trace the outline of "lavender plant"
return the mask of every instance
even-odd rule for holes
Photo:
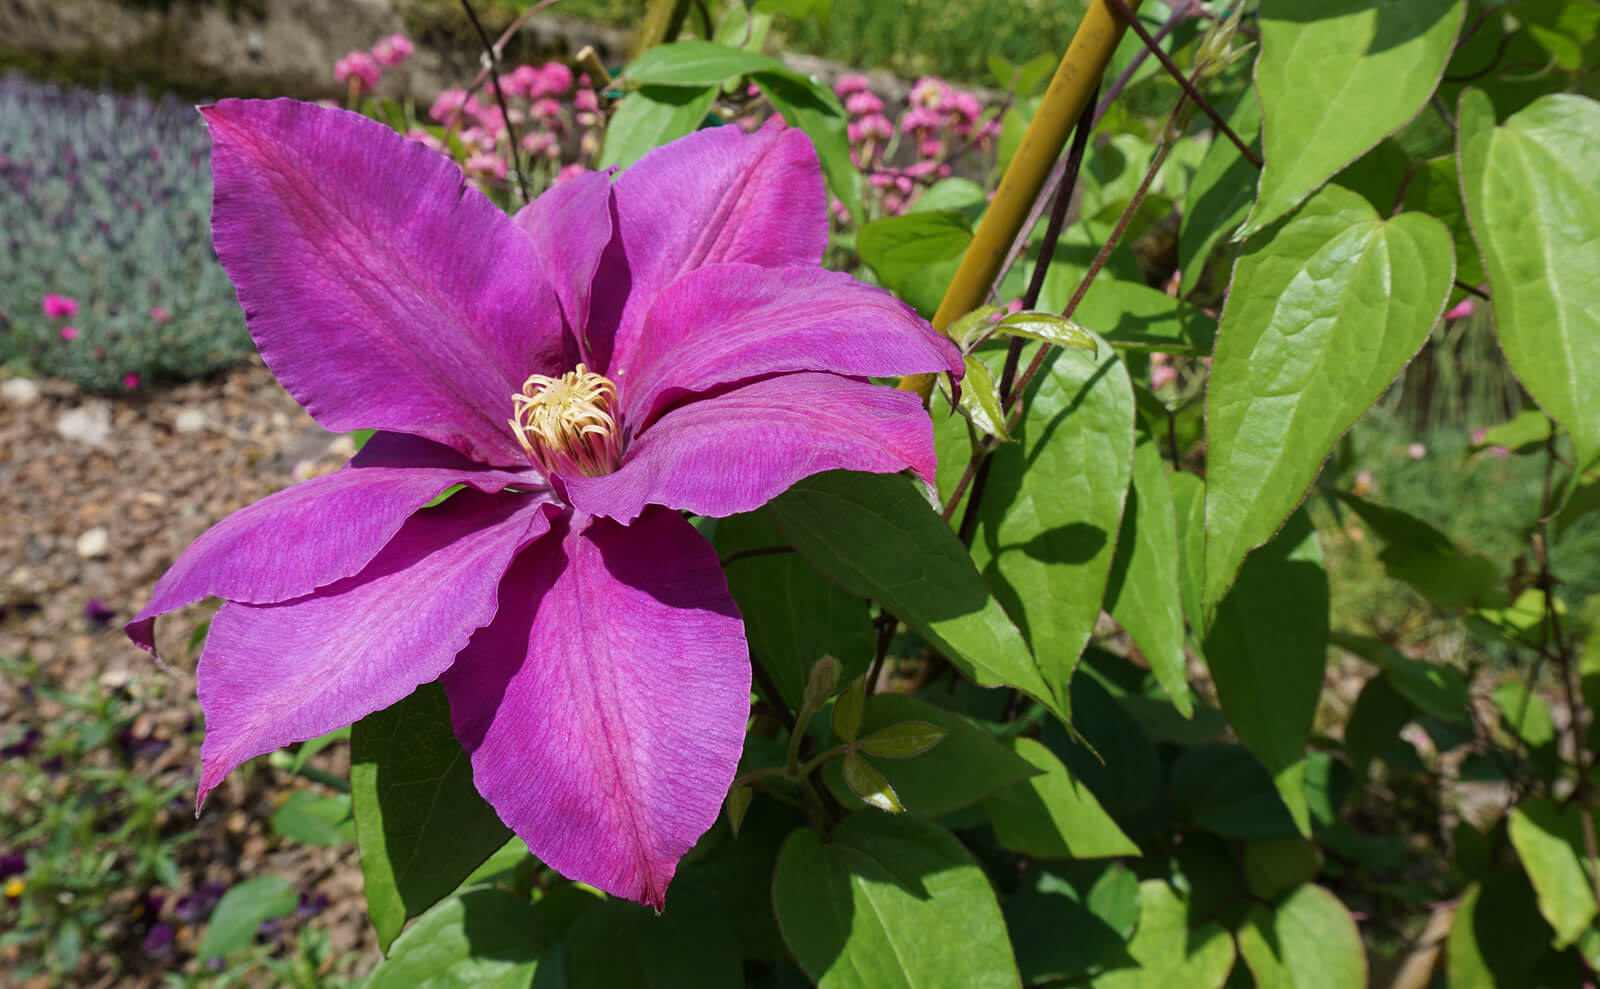
[[[233,292],[211,246],[209,218],[211,187],[205,131],[195,110],[169,97],[160,101],[60,87],[9,74],[0,79],[0,215],[5,217],[0,253],[0,361],[71,380],[87,390],[120,390],[156,380],[199,377],[239,360],[253,349]],[[44,302],[48,296],[65,297],[77,303],[70,315]]]

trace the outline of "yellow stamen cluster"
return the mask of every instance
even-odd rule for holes
[[[572,370],[558,377],[535,374],[525,380],[521,393],[512,396],[514,414],[508,423],[533,464],[546,473],[577,474],[592,477],[610,473],[620,467],[621,441],[617,409],[616,384],[580,363]]]

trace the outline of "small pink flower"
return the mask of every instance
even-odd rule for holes
[[[1474,299],[1467,297],[1443,314],[1446,321],[1463,319],[1471,316],[1475,309]]]
[[[970,121],[976,121],[982,113],[982,107],[977,97],[970,93],[964,92],[958,92],[953,95],[946,109],[963,117]]]
[[[527,65],[520,65],[511,72],[500,76],[499,81],[502,92],[507,96],[528,96],[533,88],[542,82],[542,74],[537,68]]]
[[[366,52],[356,51],[346,55],[335,64],[334,75],[337,81],[347,83],[351,80],[357,80],[357,92],[369,92],[375,89],[380,77],[381,69],[372,56]]]
[[[1509,458],[1511,454],[1510,449],[1502,445],[1494,445],[1488,449],[1489,455],[1498,460],[1504,460]]]
[[[157,306],[152,308],[149,312],[149,317],[154,321],[160,323],[166,322],[171,318],[169,312],[161,307]]]
[[[924,159],[907,166],[903,171],[904,175],[913,178],[924,178],[933,173],[937,168],[938,162],[931,159]]]
[[[124,387],[130,390],[137,389],[140,384],[140,377],[135,373],[130,373],[125,375],[122,381]]]
[[[73,316],[78,310],[78,303],[74,298],[56,294],[46,294],[42,301],[42,311],[46,317],[52,319]]]
[[[68,325],[62,327],[59,332],[61,339],[69,341],[76,340],[79,336],[79,331],[73,326]]]
[[[910,133],[916,130],[934,130],[942,128],[944,124],[944,118],[937,110],[919,106],[914,106],[901,117],[900,126],[902,133]]]
[[[1480,446],[1484,445],[1486,439],[1487,431],[1485,427],[1479,427],[1471,432],[1470,437],[1471,444],[1474,446]]]
[[[841,77],[834,86],[835,93],[842,99],[853,93],[869,91],[870,87],[870,81],[867,76],[860,74],[848,74]]]
[[[919,141],[918,147],[919,155],[924,159],[936,159],[945,152],[944,143],[940,138],[930,137]]]
[[[542,80],[544,93],[548,95],[561,95],[573,88],[574,80],[573,72],[566,64],[559,62],[547,62],[543,68],[543,76]]]
[[[544,154],[554,145],[554,136],[548,133],[536,132],[524,135],[520,142],[524,150],[530,154],[536,156]]]
[[[1406,454],[1410,459],[1418,461],[1424,459],[1427,455],[1428,451],[1426,446],[1419,442],[1413,442],[1406,447]]]
[[[377,42],[371,52],[373,58],[380,66],[393,67],[403,64],[414,52],[414,43],[403,34],[396,33]]]
[[[468,100],[468,95],[466,91],[461,89],[446,89],[437,96],[428,111],[430,118],[440,123],[445,123],[457,110],[462,108]]]
[[[853,143],[860,143],[870,139],[886,141],[893,135],[893,126],[887,118],[880,114],[872,114],[852,123],[847,126],[847,137]]]
[[[574,106],[577,111],[593,113],[599,111],[598,98],[594,90],[587,88],[580,88],[574,96]]]
[[[910,101],[913,106],[935,110],[943,106],[951,97],[952,89],[948,83],[935,77],[924,76],[913,86],[910,95]]]
[[[760,128],[762,121],[756,116],[747,115],[741,117],[736,120],[736,124],[746,133],[752,133]]]
[[[560,184],[578,176],[586,173],[590,170],[583,165],[578,163],[575,163],[564,166],[558,173],[555,180],[555,184]]]
[[[1150,379],[1152,389],[1158,390],[1176,382],[1178,375],[1177,369],[1169,364],[1152,366]]]
[[[490,153],[477,153],[469,157],[463,166],[468,175],[479,178],[490,177],[497,179],[505,179],[508,174],[508,167],[506,162],[498,156]]]
[[[905,204],[905,198],[896,193],[888,193],[883,198],[882,202],[885,213],[889,215],[898,215],[903,211]]]
[[[868,90],[849,94],[845,101],[845,107],[854,116],[864,116],[881,112],[885,108],[882,100]]]

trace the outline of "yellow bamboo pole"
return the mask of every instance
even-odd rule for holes
[[[971,243],[932,320],[934,328],[942,332],[955,319],[981,305],[1023,223],[1120,40],[1125,29],[1104,0],[1093,0],[1066,51]],[[919,393],[927,401],[937,376],[928,373],[903,377],[898,387]],[[1129,10],[1136,10],[1140,0],[1128,0]]]

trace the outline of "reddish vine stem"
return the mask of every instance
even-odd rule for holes
[[[1068,211],[1086,151],[1088,136],[1095,124],[1090,114],[1099,91],[1096,87],[1075,127],[1072,143],[1063,162],[1045,238],[1032,278],[1023,298],[1023,307],[1030,309],[1036,305]],[[968,487],[972,485],[972,495],[958,530],[958,537],[968,546],[977,525],[976,507],[982,496],[990,467],[993,444],[987,439],[976,447],[945,508],[944,519],[949,522]],[[1012,391],[1023,342],[1019,337],[1009,341],[1007,357],[998,387],[1003,407]],[[1022,243],[1037,218],[1031,218],[1018,242]],[[1002,280],[1009,261],[995,282]]]
[[[487,62],[486,69],[490,71],[490,79],[507,133],[511,164],[523,202],[527,203],[531,201],[518,154],[518,140],[514,124],[505,101],[499,79],[499,49],[488,37],[469,0],[461,0],[461,4],[481,42]]]
[[[1161,48],[1158,43],[1142,25],[1124,0],[1106,0],[1108,6],[1114,15],[1139,36],[1141,40],[1167,71],[1179,84],[1187,95],[1235,145],[1246,159],[1259,169],[1263,164],[1262,159],[1235,133],[1218,112],[1199,92],[1192,82]]]
[[[1173,141],[1164,141],[1159,147],[1131,200],[1118,219],[1111,235],[1101,247],[1062,314],[1063,318],[1070,318],[1108,258],[1111,251],[1121,239],[1173,145]],[[1020,420],[1022,409],[1019,399],[1052,350],[1050,347],[1041,347],[1018,380],[1006,408],[1007,428],[1012,430]],[[1174,111],[1175,115],[1183,108],[1181,104]]]

